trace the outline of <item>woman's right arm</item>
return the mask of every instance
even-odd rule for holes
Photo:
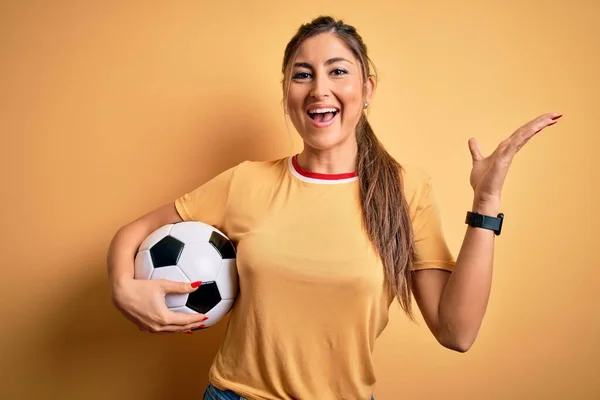
[[[190,283],[178,282],[163,280],[148,280],[134,279],[134,261],[138,248],[146,237],[155,230],[164,225],[181,222],[182,220],[175,208],[174,203],[170,202],[148,213],[119,229],[111,241],[107,256],[107,266],[113,304],[129,319],[137,325],[142,330],[153,332],[182,332],[201,327],[201,323],[206,317],[202,314],[193,315],[169,311],[165,303],[165,294],[170,293],[189,293],[195,290]]]

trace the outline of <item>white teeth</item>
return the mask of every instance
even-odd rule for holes
[[[339,111],[335,108],[318,108],[316,109],[310,109],[308,112],[312,114],[320,113],[335,112]]]

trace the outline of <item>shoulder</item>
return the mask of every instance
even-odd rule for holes
[[[418,183],[423,181],[427,181],[430,179],[430,175],[424,168],[417,164],[411,163],[401,163],[403,179],[408,180],[412,183]]]
[[[418,165],[410,163],[404,163],[400,165],[402,170],[401,177],[402,175],[403,192],[410,211],[413,215],[421,208],[426,207],[430,200],[431,184],[431,175],[422,167]]]
[[[255,181],[263,181],[280,176],[283,171],[287,168],[288,157],[276,159],[257,161],[248,160],[241,162],[234,167],[234,175],[236,180],[244,182]]]
[[[287,165],[288,156],[281,158],[266,160],[247,160],[242,162],[238,164],[238,168],[242,170],[249,171],[254,171],[258,172],[261,171],[265,171],[279,168],[283,165]]]
[[[422,167],[416,164],[410,163],[403,163],[401,166],[402,173],[401,173],[405,195],[417,195],[428,189],[431,183],[431,175]]]

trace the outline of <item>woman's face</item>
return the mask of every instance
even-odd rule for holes
[[[305,40],[300,47],[296,58],[293,62],[287,95],[287,110],[294,125],[306,144],[314,149],[325,150],[351,141],[355,142],[355,129],[366,102],[370,102],[374,83],[373,79],[369,78],[366,83],[363,81],[361,64],[343,42],[332,33],[323,33]]]

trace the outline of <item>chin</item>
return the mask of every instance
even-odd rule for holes
[[[348,137],[343,135],[336,129],[328,132],[323,130],[317,131],[312,130],[309,132],[305,132],[300,135],[305,143],[312,148],[320,150],[326,150],[337,146],[347,141]]]

